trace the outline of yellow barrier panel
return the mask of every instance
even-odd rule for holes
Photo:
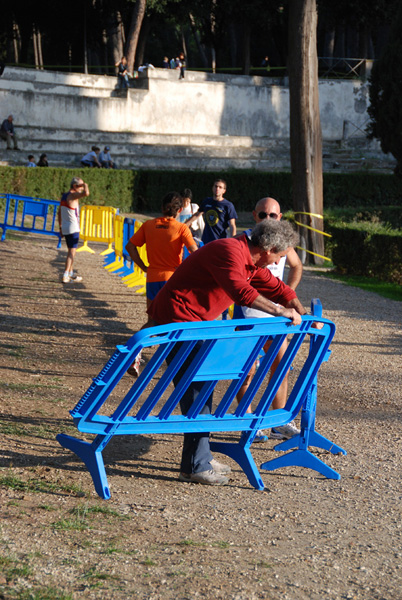
[[[88,241],[104,242],[108,244],[108,248],[100,254],[103,255],[113,252],[112,245],[114,241],[114,219],[118,209],[111,207],[85,205],[81,207],[80,216],[80,237],[84,242],[83,246],[78,249],[77,252],[84,251],[95,253],[88,245]]]
[[[123,251],[123,242],[124,220],[124,216],[116,215],[114,219],[114,249],[116,260],[109,264],[105,266],[105,269],[112,272],[121,268],[124,266]]]

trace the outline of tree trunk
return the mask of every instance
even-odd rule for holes
[[[251,61],[250,51],[251,33],[251,26],[250,22],[246,21],[243,28],[243,49],[242,47],[243,53],[243,75],[250,75]]]
[[[143,19],[145,14],[146,4],[146,0],[137,0],[133,10],[131,22],[129,32],[127,37],[126,54],[128,65],[128,71],[133,74],[134,68],[135,58],[138,41]]]
[[[189,19],[191,28],[196,44],[201,61],[203,67],[208,67],[208,59],[206,53],[202,44],[201,43],[199,32],[197,31],[195,23],[195,19],[191,13],[189,13]]]
[[[108,57],[111,58],[111,62],[113,66],[120,60],[124,52],[123,48],[124,46],[124,31],[120,11],[115,11],[109,15],[106,27],[106,32],[108,47]]]
[[[138,67],[142,65],[146,62],[149,62],[144,60],[145,55],[145,51],[147,42],[151,28],[151,18],[145,17],[143,20],[142,26],[140,32],[135,61],[135,68],[138,69]]]
[[[293,205],[297,221],[309,227],[322,231],[324,222],[313,214],[323,215],[322,145],[319,105],[318,84],[318,72],[316,39],[317,19],[316,0],[292,0],[290,4],[289,21],[289,80],[290,102],[290,137],[293,196]],[[323,235],[300,225],[301,247],[306,250],[308,258],[316,264],[322,264],[324,251]]]

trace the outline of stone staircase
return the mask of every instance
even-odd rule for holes
[[[0,139],[0,166],[22,166],[26,164],[28,154],[33,154],[37,162],[41,153],[47,153],[49,166],[71,168],[80,167],[80,160],[90,149],[93,144],[102,148],[106,145],[110,146],[112,156],[119,169],[182,169],[211,171],[233,169],[255,169],[261,171],[290,170],[289,139],[258,138],[258,146],[250,137],[234,136],[178,135],[141,133],[90,131],[24,126],[17,129],[21,151],[6,151],[4,142]],[[369,170],[391,172],[396,164],[395,159],[382,153],[378,143],[359,138],[340,142],[323,142],[323,168],[325,172]]]
[[[80,166],[80,160],[90,149],[92,145],[96,145],[102,149],[106,145],[110,146],[112,157],[120,169],[179,169],[202,170],[252,169],[263,170],[288,168],[289,153],[287,140],[262,139],[259,146],[254,145],[251,138],[237,136],[176,135],[169,134],[131,133],[53,129],[55,128],[19,127],[17,131],[22,152],[4,151],[4,145],[0,153],[0,164],[13,166],[24,165],[28,154],[34,154],[36,161],[42,153],[47,153],[49,166],[55,166],[71,168]]]

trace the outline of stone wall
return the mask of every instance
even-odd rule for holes
[[[220,75],[187,71],[185,80],[179,80],[177,71],[154,69],[141,73],[127,92],[116,89],[116,77],[54,72],[6,67],[0,82],[0,118],[12,113],[22,141],[22,147],[34,153],[44,151],[54,156],[54,162],[74,162],[89,150],[90,145],[108,143],[121,158],[121,166],[143,166],[163,168],[167,156],[174,162],[175,151],[189,168],[219,168],[228,167],[281,168],[289,166],[289,90],[285,80],[274,81],[270,78]],[[368,84],[358,81],[334,81],[322,80],[319,84],[321,119],[324,145],[353,139],[368,148],[364,133],[367,122]],[[144,155],[148,157],[148,163],[140,164]]]

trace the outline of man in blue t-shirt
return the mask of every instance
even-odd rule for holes
[[[238,217],[234,205],[223,197],[226,190],[226,182],[222,179],[217,179],[214,183],[212,188],[213,196],[203,200],[198,211],[185,222],[189,226],[202,214],[205,224],[202,240],[204,244],[218,239],[227,238],[227,228],[230,232],[230,237],[236,236],[236,220]]]

